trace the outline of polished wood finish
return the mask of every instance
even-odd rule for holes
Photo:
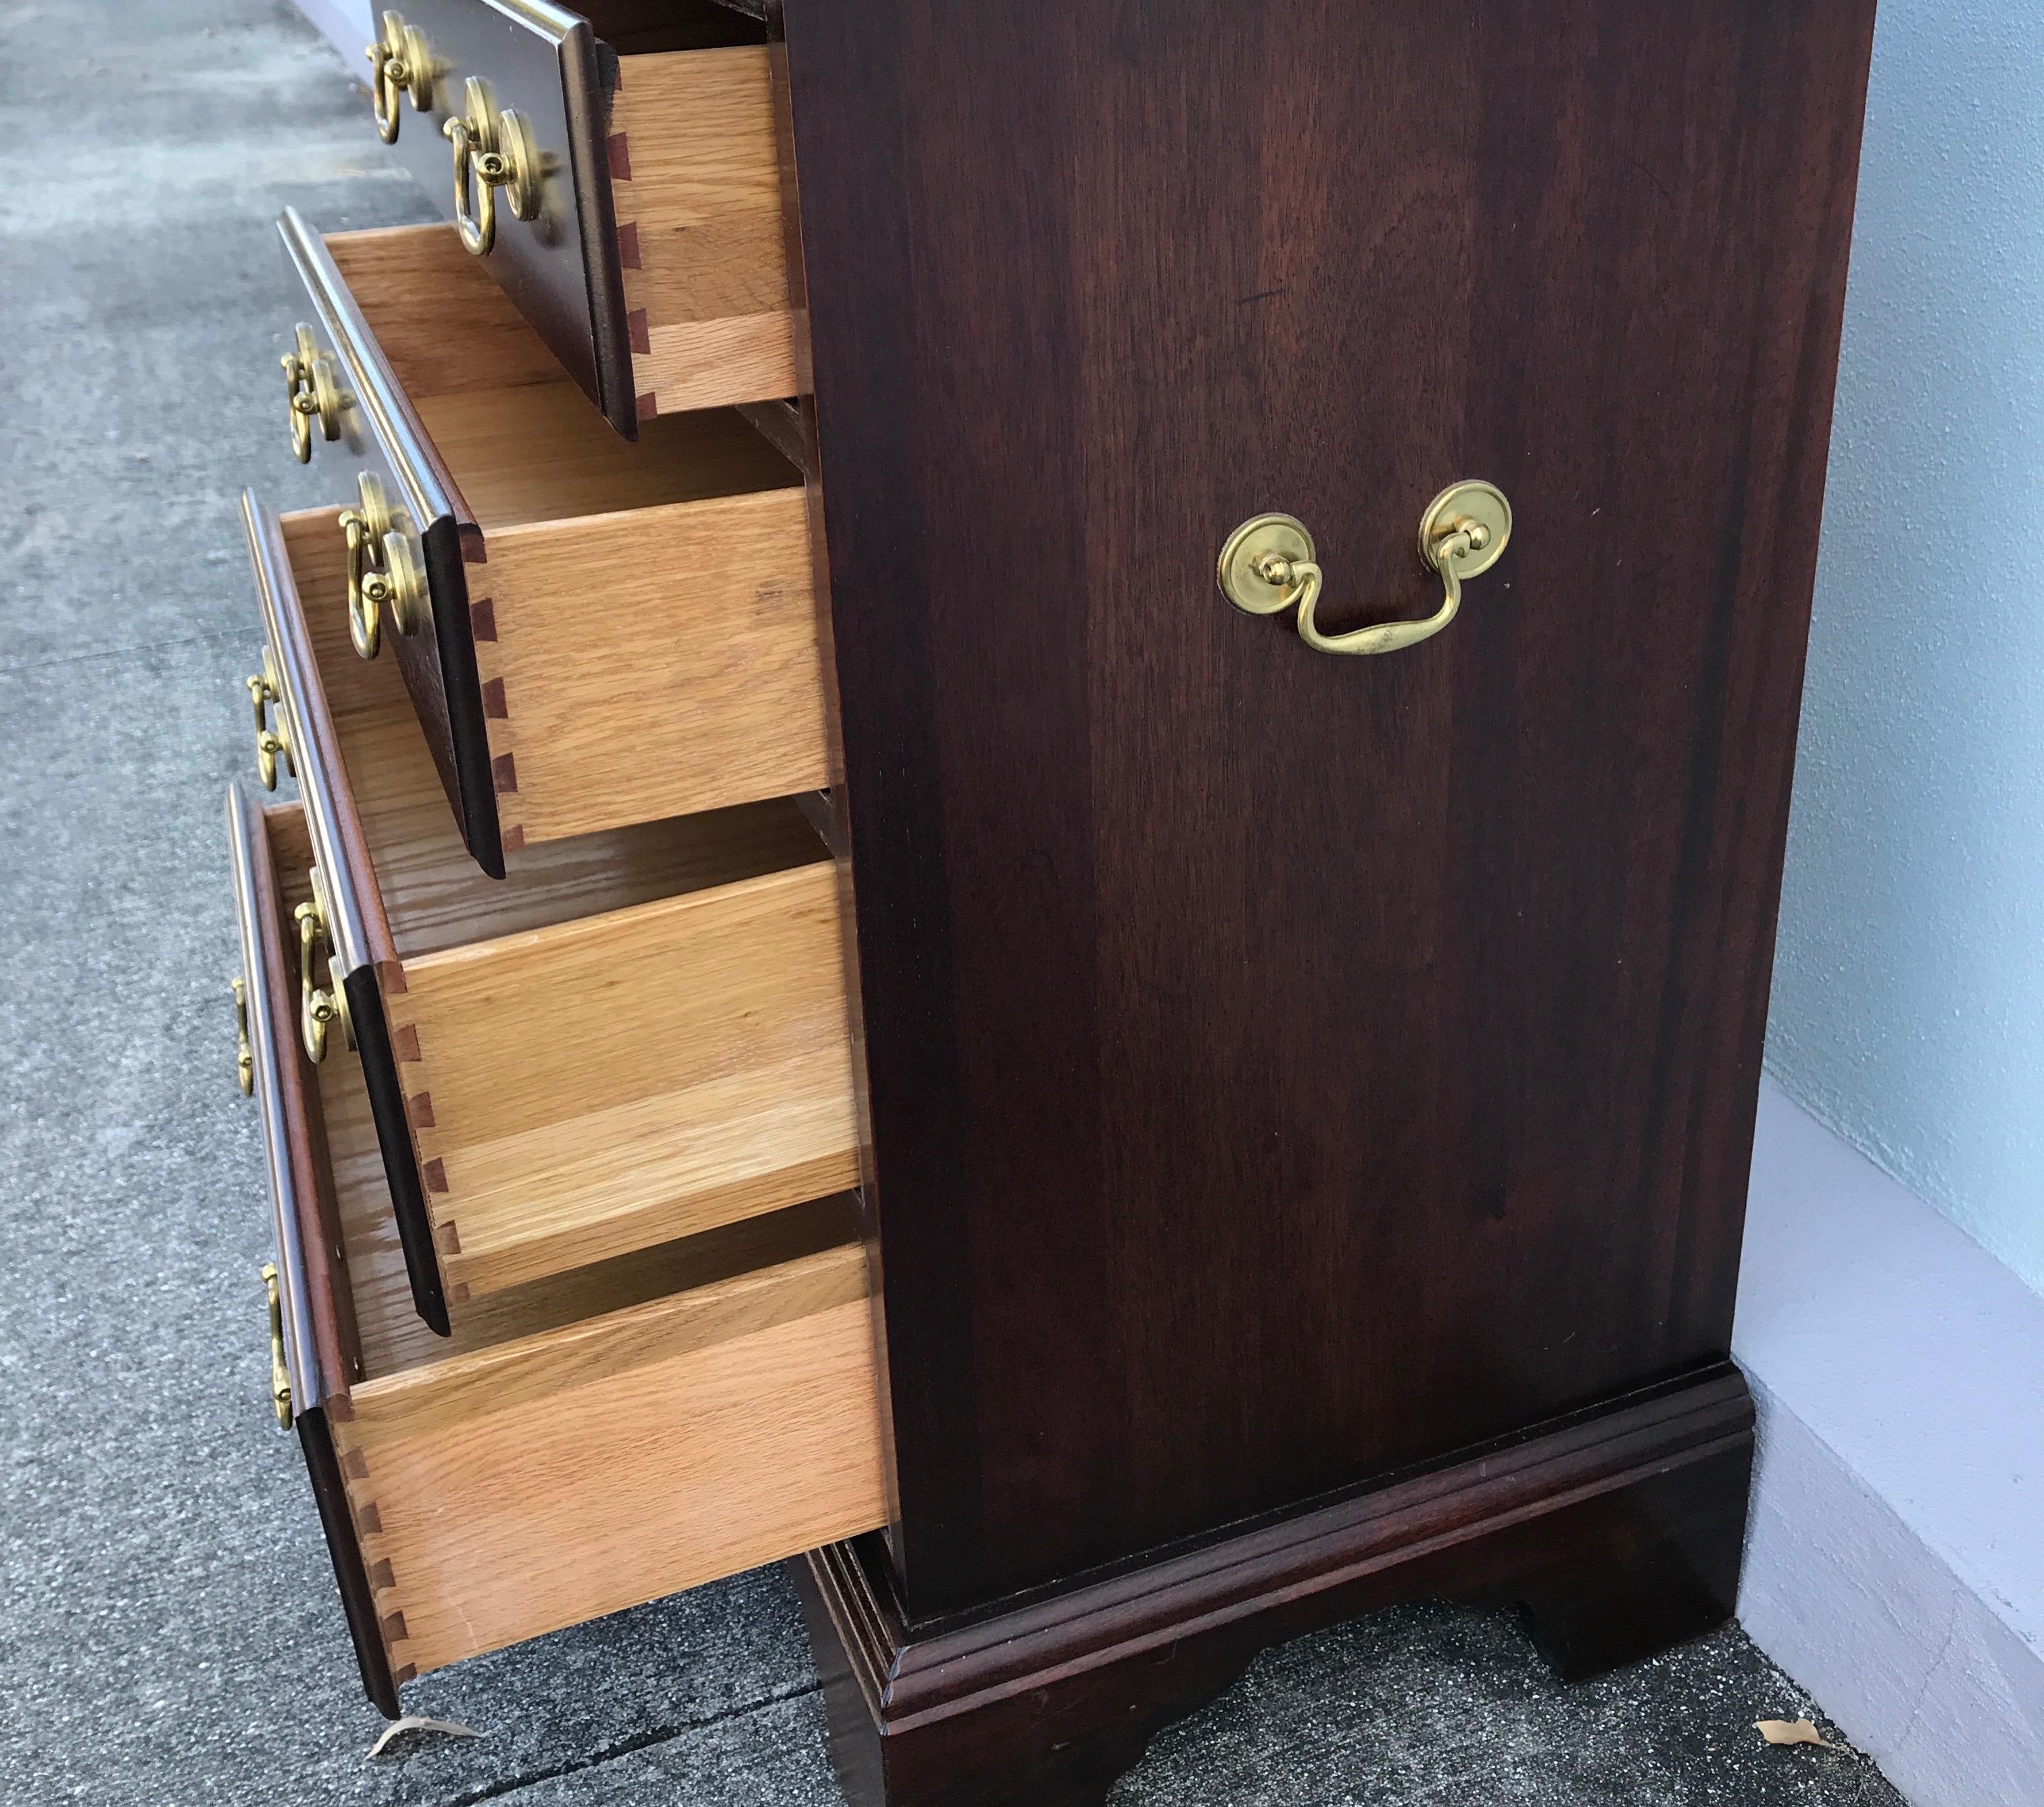
[[[432,633],[386,633],[476,859],[498,876],[525,846],[815,788],[828,770],[813,567],[800,473],[733,411],[717,409],[651,421],[636,446],[620,440],[558,372],[524,321],[444,227],[403,228],[310,239],[300,221],[288,235],[363,391],[384,398],[314,458],[337,463],[336,502],[352,499],[351,461],[384,474],[391,493],[410,496],[429,553]],[[458,355],[473,322],[477,355]]]
[[[316,1200],[327,1172],[324,1123],[309,1101],[291,1031],[298,1003],[287,941],[289,920],[280,873],[306,870],[311,854],[302,812],[296,805],[259,810],[237,785],[229,795],[229,833],[257,1101],[271,1173],[273,1257],[279,1275],[295,1431],[307,1469],[365,1693],[382,1712],[396,1715],[397,1686],[381,1635],[370,1578],[355,1533],[325,1411],[324,1376],[353,1379],[359,1372],[354,1321],[344,1287],[335,1289],[336,1246],[325,1232]]]
[[[1265,1646],[1399,1602],[1428,1597],[1527,1608],[1537,1643],[1566,1678],[1581,1678],[1723,1623],[1734,1608],[1753,1447],[1751,1406],[1740,1377],[1722,1368],[1420,1472],[1011,1609],[921,1631],[905,1622],[879,1538],[836,1546],[791,1564],[821,1662],[834,1755],[851,1807],[1101,1807],[1116,1777],[1137,1762],[1154,1732],[1223,1692]]]
[[[565,372],[627,439],[650,415],[793,393],[792,335],[778,221],[781,205],[760,27],[706,0],[597,0],[579,13],[540,0],[412,0],[405,17],[424,33],[441,71],[425,112],[405,102],[396,150],[434,204],[452,220],[451,159],[442,127],[463,107],[466,78],[482,77],[498,103],[525,115],[547,170],[538,218],[521,222],[499,201],[495,247],[467,262],[501,288]]]
[[[828,863],[815,862],[694,894],[405,962],[405,991],[388,1003],[394,1034],[417,1050],[409,1064],[416,1148],[429,1176],[444,1271],[456,1300],[844,1187],[856,1178],[851,1087],[839,965],[835,877]]]
[[[427,749],[397,672],[353,654],[340,607],[341,544],[331,511],[271,518],[253,513],[281,550],[266,592],[285,703],[336,923],[336,964],[348,976],[371,1103],[394,1198],[415,1198],[426,1228],[405,1238],[418,1299],[444,1299],[448,1328],[481,1295],[840,1191],[856,1177],[856,1139],[836,876],[824,847],[792,801],[697,815],[525,849],[504,881],[488,880],[467,857],[437,792]]]
[[[326,244],[294,210],[287,208],[278,223],[279,240],[294,293],[289,305],[312,333],[317,354],[329,358],[342,405],[333,439],[326,439],[325,423],[313,430],[314,458],[335,479],[335,505],[352,505],[365,475],[380,485],[390,507],[403,512],[417,534],[428,592],[428,620],[417,632],[390,634],[388,651],[403,673],[444,791],[474,856],[486,871],[501,876],[503,848],[467,600],[467,564],[484,555],[478,532],[447,469]],[[492,297],[471,281],[468,297],[482,303],[463,312],[463,324],[486,354],[516,323],[515,313],[497,299],[498,318],[489,320]],[[430,298],[415,284],[405,286],[404,312],[416,322],[431,317]],[[369,247],[371,262],[382,270],[398,247],[386,236]],[[530,360],[512,359],[513,379],[530,380]],[[436,368],[459,368],[459,363],[436,354]]]
[[[934,0],[786,0],[785,25],[837,673],[897,1499],[889,1546],[909,1620],[955,1613],[1410,1467],[1723,1359],[1729,1341],[1873,12],[1872,0],[1591,0],[1439,11],[1404,6],[990,0],[964,23]],[[1432,610],[1412,538],[1429,497],[1466,476],[1503,486],[1518,534],[1447,634],[1392,658],[1327,658],[1217,594],[1216,554],[1245,516],[1282,508],[1312,526],[1330,580],[1324,626]]]

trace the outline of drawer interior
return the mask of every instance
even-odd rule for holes
[[[357,1387],[688,1291],[712,1287],[836,1249],[840,1264],[863,1267],[851,1207],[842,1195],[807,1203],[478,1299],[455,1319],[448,1337],[431,1332],[417,1316],[394,1227],[367,1091],[358,1061],[330,1058],[313,1069],[325,1146],[329,1238],[349,1279],[350,1342],[359,1362],[351,1383]],[[312,895],[308,874],[313,855],[302,814],[273,816],[267,825],[278,876],[282,929],[290,929],[290,911]]]
[[[661,415],[642,423],[636,445],[620,438],[477,260],[463,250],[453,225],[425,225],[328,235],[325,245],[486,537],[494,529],[801,486],[801,473],[732,409]]]
[[[398,954],[403,960],[818,862],[828,854],[793,800],[776,800],[529,846],[509,861],[503,880],[482,874],[462,842],[397,664],[387,655],[366,662],[354,654],[347,631],[345,552],[336,510],[285,516],[282,524],[310,641]]]
[[[588,20],[596,36],[623,56],[766,43],[769,35],[765,21],[722,3],[722,0],[582,0],[578,9]]]
[[[325,1404],[391,1670],[397,1680],[878,1526],[886,1514],[866,1266],[848,1199],[828,1198],[512,1289],[477,1304],[443,1340],[415,1317],[359,1063],[331,1058],[310,1071],[321,1185],[304,1231],[324,1245],[334,1290],[313,1299],[347,1371],[328,1379]],[[309,896],[309,846],[300,817],[279,811],[270,827],[283,917]]]

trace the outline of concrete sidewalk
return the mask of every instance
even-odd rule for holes
[[[382,1721],[362,1700],[296,1444],[269,1429],[261,1264],[267,1238],[256,1116],[235,1091],[229,976],[237,964],[221,800],[229,779],[252,773],[244,676],[260,643],[234,500],[245,482],[282,507],[336,500],[289,455],[277,357],[294,317],[270,223],[286,203],[327,228],[425,219],[423,201],[377,143],[341,63],[282,0],[86,0],[0,10],[0,523],[6,577],[0,678],[0,1799],[201,1807],[290,1803],[834,1803],[814,1678],[791,1592],[778,1573],[751,1575],[432,1677],[406,1690],[409,1707],[488,1732],[474,1744],[425,1739],[375,1765],[363,1757]],[[1212,1710],[1168,1734],[1115,1798],[1123,1803],[1669,1804],[1886,1807],[1900,1797],[1850,1751],[1765,1748],[1751,1722],[1814,1708],[1735,1631],[1586,1689],[1561,1689],[1508,1618],[1415,1608],[1274,1652]]]

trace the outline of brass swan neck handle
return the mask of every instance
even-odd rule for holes
[[[1316,618],[1325,581],[1312,537],[1302,523],[1288,514],[1264,514],[1245,522],[1230,535],[1220,556],[1218,579],[1224,594],[1235,608],[1251,615],[1275,615],[1296,608],[1296,625],[1301,640],[1317,651],[1342,655],[1375,655],[1404,650],[1439,634],[1454,620],[1461,607],[1463,581],[1489,570],[1502,554],[1512,533],[1512,512],[1503,492],[1488,482],[1465,481],[1442,491],[1422,513],[1417,546],[1422,562],[1443,581],[1443,600],[1439,610],[1424,620],[1379,623],[1333,636],[1321,633]]]

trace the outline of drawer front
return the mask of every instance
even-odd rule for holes
[[[394,1267],[361,1076],[345,1063],[310,1065],[289,1030],[294,999],[282,927],[309,892],[312,840],[296,808],[254,810],[237,790],[229,803],[255,1062],[271,1168],[284,1352],[295,1418],[367,1692],[385,1713],[398,1713],[398,1686],[427,1671],[878,1526],[885,1518],[878,1402],[864,1258],[846,1200],[829,1199],[509,1296],[462,1325],[450,1343],[423,1337],[392,1296]]]
[[[676,416],[655,424],[636,447],[620,444],[555,369],[543,346],[444,227],[321,237],[288,213],[279,232],[309,304],[314,358],[330,366],[313,381],[308,450],[335,465],[334,501],[376,528],[375,635],[356,635],[359,650],[395,655],[471,854],[494,876],[524,846],[813,788],[828,781],[824,678],[812,551],[800,470],[771,439],[731,409]]]
[[[797,393],[779,165],[766,51],[759,23],[706,0],[660,9],[614,4],[594,8],[594,18],[537,0],[409,0],[370,48],[372,69],[398,61],[407,83],[371,92],[378,127],[570,374],[625,437],[654,414]],[[449,129],[466,144],[494,147],[501,182],[479,181],[473,152],[464,166]]]
[[[502,854],[469,608],[467,561],[482,556],[480,534],[445,465],[320,236],[291,209],[278,222],[286,262],[305,304],[298,319],[298,339],[316,366],[299,384],[314,404],[308,434],[313,455],[336,473],[336,504],[375,518],[373,524],[395,537],[409,562],[405,607],[382,612],[378,639],[397,659],[466,841],[484,869],[501,875]]]
[[[327,1415],[329,1375],[343,1387],[357,1375],[335,1306],[330,1273],[332,1245],[321,1225],[316,1196],[323,1180],[321,1126],[309,1100],[296,1045],[295,999],[283,934],[287,916],[279,891],[278,865],[310,854],[302,814],[295,805],[259,809],[237,785],[229,795],[229,834],[242,953],[244,1081],[260,1113],[271,1198],[273,1249],[272,1363],[277,1372],[279,1420],[296,1433],[305,1461],[365,1690],[387,1715],[398,1711],[396,1688]]]
[[[394,673],[354,660],[332,604],[342,582],[328,513],[278,518],[249,496],[243,503],[285,734],[295,758],[319,878],[310,983],[336,1000],[325,1058],[359,1061],[417,1310],[441,1333],[472,1299],[838,1191],[856,1181],[856,1126],[835,864],[793,801],[763,804],[536,848],[503,886],[477,877],[432,800],[430,764]]]
[[[322,878],[316,896],[319,946],[293,949],[301,1011],[309,976],[299,969],[306,960],[327,960],[329,990],[337,987],[343,1010],[336,1038],[359,1059],[383,1156],[393,1211],[420,1318],[442,1335],[449,1329],[447,1299],[384,1006],[386,987],[401,982],[394,946],[307,632],[305,606],[341,606],[344,585],[331,566],[309,565],[325,574],[320,591],[302,599],[282,522],[249,492],[240,505],[265,635],[264,678],[277,692],[272,703],[298,780],[313,863]],[[293,1017],[294,1037],[302,1040],[302,1026]]]

